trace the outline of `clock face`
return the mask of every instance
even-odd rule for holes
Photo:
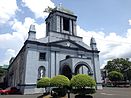
[[[67,41],[66,46],[68,46],[69,48],[70,44],[69,41],[68,43]]]

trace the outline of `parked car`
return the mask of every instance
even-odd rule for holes
[[[6,94],[17,94],[19,90],[15,87],[9,87],[3,90],[1,88],[0,93],[1,94],[3,94],[1,95]]]

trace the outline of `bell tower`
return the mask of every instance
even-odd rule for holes
[[[67,9],[66,9],[60,5],[61,6],[56,7],[50,11],[49,15],[46,19],[45,22],[46,20],[46,37],[49,36],[56,36],[57,38],[59,37],[61,39],[67,39],[71,36],[77,37],[76,26],[77,15],[76,17],[73,12]]]

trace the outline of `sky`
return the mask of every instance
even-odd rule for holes
[[[90,38],[93,36],[96,40],[98,49],[100,52],[100,64],[101,68],[105,66],[108,60],[111,60],[117,58],[130,58],[131,61],[131,8],[130,3],[131,5],[131,0],[0,0],[0,65],[8,64],[9,61],[11,57],[15,57],[16,56],[23,45],[25,40],[27,39],[29,28],[31,24],[35,24],[36,28],[36,37],[39,38],[44,37],[46,32],[45,27],[45,19],[48,15],[48,13],[44,13],[45,8],[49,7],[53,8],[61,3],[62,3],[62,6],[74,12],[74,13],[77,17],[77,35],[83,37],[83,41],[88,45],[90,44]]]

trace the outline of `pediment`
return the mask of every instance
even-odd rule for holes
[[[77,42],[70,40],[60,40],[62,41],[51,42],[50,45],[62,47],[69,48],[71,48],[83,50],[83,49],[86,50],[90,50],[90,47],[88,45],[84,44],[82,43],[84,42]]]

